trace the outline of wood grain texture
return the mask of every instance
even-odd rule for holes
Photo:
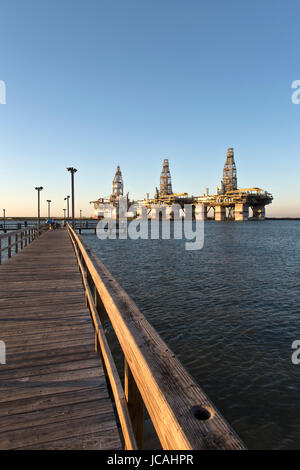
[[[0,365],[0,449],[121,449],[121,444],[111,400],[108,394],[106,381],[100,356],[94,352],[94,331],[89,311],[86,306],[83,287],[73,248],[66,230],[48,231],[27,247],[25,237],[22,250],[0,266],[0,340],[5,341],[7,354],[6,365]]]

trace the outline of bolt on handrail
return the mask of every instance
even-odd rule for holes
[[[231,449],[245,449],[244,444],[201,389],[191,377],[134,303],[101,262],[84,243],[81,237],[68,224],[67,228],[76,253],[83,279],[87,300],[94,322],[96,339],[99,343],[103,357],[107,356],[107,351],[101,343],[97,328],[101,329],[101,335],[104,334],[103,323],[105,318],[109,319],[121,347],[125,363],[124,392],[122,387],[114,395],[118,412],[124,395],[131,422],[127,428],[128,416],[126,411],[119,415],[126,449],[134,448],[128,437],[133,429],[137,445],[140,450],[143,446],[143,409],[145,405],[163,449],[170,450]],[[108,371],[109,381],[120,381],[115,377],[116,369]],[[113,382],[112,389],[116,388]]]

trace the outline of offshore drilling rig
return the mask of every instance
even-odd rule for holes
[[[237,182],[237,172],[234,157],[234,148],[227,148],[227,156],[223,171],[223,178],[220,187],[217,187],[217,195],[211,195],[208,194],[194,198],[204,205],[204,215],[206,219],[211,213],[211,218],[217,221],[230,220],[243,221],[249,219],[249,208],[252,208],[252,219],[257,220],[264,220],[265,216],[265,206],[272,202],[273,196],[268,192],[256,187],[242,189],[238,189]]]
[[[162,171],[160,177],[160,189],[156,188],[155,195],[151,199],[148,194],[146,199],[137,201],[137,216],[141,214],[143,208],[147,208],[148,218],[156,217],[160,210],[164,208],[167,217],[172,219],[172,204],[178,204],[182,209],[182,215],[184,218],[184,204],[192,205],[195,213],[196,206],[202,204],[204,209],[204,218],[219,221],[229,220],[242,221],[248,220],[249,216],[249,208],[252,208],[252,220],[265,220],[265,206],[272,202],[273,196],[268,192],[256,187],[242,189],[238,189],[237,180],[237,172],[234,157],[234,148],[227,148],[227,156],[223,171],[223,178],[221,182],[221,186],[217,187],[217,194],[210,196],[208,191],[202,196],[189,196],[188,193],[173,193],[172,186],[171,176],[168,159],[164,159]],[[112,183],[112,195],[108,198],[100,198],[96,201],[92,201],[95,211],[95,218],[99,218],[100,214],[104,213],[104,207],[110,207],[112,211],[112,217],[117,217],[117,211],[120,198],[123,197],[123,180],[119,165]],[[129,197],[127,192],[127,206],[129,206]]]
[[[238,189],[237,184],[237,173],[234,158],[234,148],[227,148],[227,156],[223,171],[223,178],[221,183],[221,187],[217,187],[217,195],[205,195],[196,198],[198,203],[204,204],[204,215],[206,219],[210,210],[213,209],[213,213],[212,218],[217,221],[229,220],[244,221],[249,219],[249,208],[251,208],[253,213],[252,220],[265,220],[265,206],[272,202],[273,196],[268,192],[256,187],[242,189]]]
[[[185,204],[191,204],[196,207],[199,204],[203,204],[204,210],[204,219],[208,218],[218,221],[229,220],[244,221],[249,219],[249,208],[252,208],[252,220],[264,220],[265,216],[265,206],[272,202],[273,196],[269,193],[259,188],[255,187],[243,189],[238,189],[237,182],[237,172],[234,157],[234,148],[227,148],[227,156],[223,171],[223,178],[221,182],[221,186],[217,188],[217,194],[210,196],[208,192],[202,196],[190,196],[186,193],[173,193],[172,188],[171,177],[168,160],[164,159],[160,180],[160,190],[156,189],[156,193],[153,199],[148,198],[138,202],[142,206],[146,206],[149,210],[166,205],[167,209],[174,203],[179,204],[183,209]],[[172,213],[168,209],[166,213]]]

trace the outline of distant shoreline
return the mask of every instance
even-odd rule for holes
[[[38,221],[37,217],[7,217],[6,216],[5,221],[13,221],[11,220],[18,221],[22,221],[26,220],[27,221],[31,220]],[[296,220],[300,220],[300,217],[294,217],[296,218],[290,217],[265,217],[264,221],[265,220],[278,220],[276,221],[285,220],[289,220],[293,221]],[[75,217],[76,222],[77,221],[89,221],[94,220],[94,221],[98,220],[91,216],[92,217],[81,217],[83,218]],[[57,217],[53,216],[55,217],[51,217],[51,219],[58,220],[65,220],[65,218],[63,217]],[[41,217],[41,220],[47,219],[47,217]],[[0,221],[4,221],[3,217],[0,217]],[[250,217],[248,221],[254,220]],[[70,222],[73,219],[69,218]],[[209,218],[208,218],[208,220],[214,220]]]
[[[271,217],[265,217],[265,220],[300,220],[300,217],[294,217],[296,218],[290,217],[277,217],[279,218]]]

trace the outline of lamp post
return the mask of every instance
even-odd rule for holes
[[[77,169],[72,167],[68,167],[67,170],[68,171],[71,173],[71,180],[72,198],[72,226],[74,229],[75,225],[74,219],[75,215],[75,210],[74,193],[74,175],[77,171]]]
[[[3,228],[5,233],[6,231],[6,227],[5,224],[6,226],[5,215],[5,209],[3,209]]]
[[[50,204],[52,201],[51,200],[47,200],[48,206],[48,219],[50,219]]]
[[[69,220],[69,201],[70,197],[68,194],[64,199],[66,202],[67,200],[67,216]]]
[[[38,236],[40,233],[40,191],[44,189],[43,188],[42,186],[38,187],[35,187],[35,188],[38,192]]]

